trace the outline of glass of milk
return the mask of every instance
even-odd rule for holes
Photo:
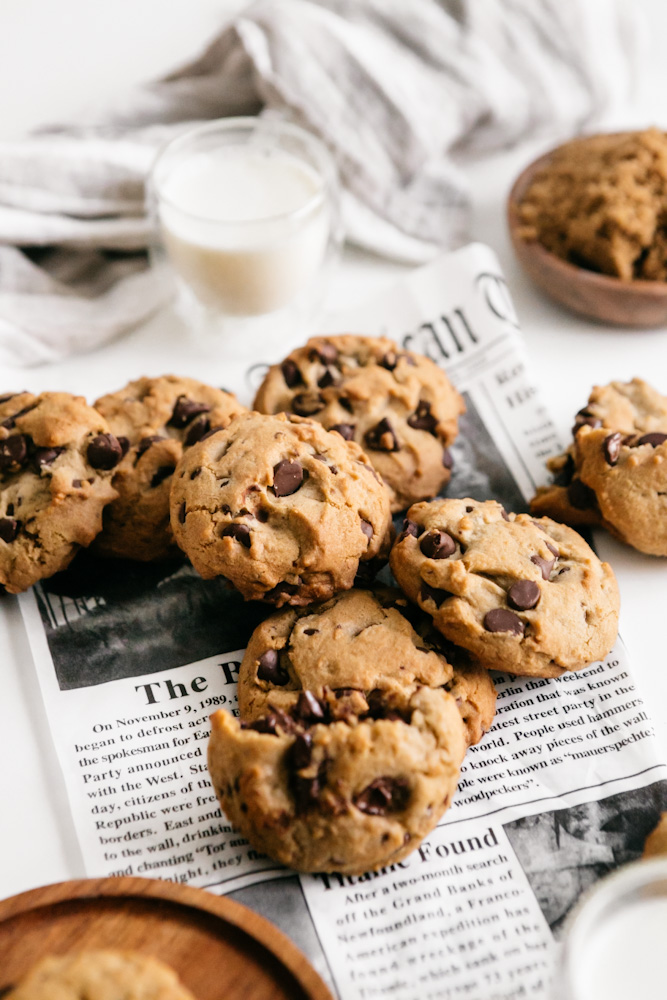
[[[655,998],[667,996],[667,856],[635,862],[622,868],[598,882],[584,897],[569,921],[555,987],[554,1000],[638,1000],[645,997]]]
[[[292,124],[270,117],[221,119],[190,130],[167,145],[154,163],[149,187],[154,221],[160,244],[156,257],[166,256],[175,277],[181,310],[201,333],[251,332],[261,328],[278,331],[282,321],[292,332],[313,322],[326,290],[327,279],[339,253],[342,238],[336,169],[328,150],[315,136]]]

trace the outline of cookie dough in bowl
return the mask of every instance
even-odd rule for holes
[[[360,564],[388,555],[391,527],[389,495],[365,454],[357,445],[307,419],[284,414],[269,416],[253,412],[236,417],[226,429],[211,434],[186,452],[175,473],[171,493],[171,522],[176,540],[202,577],[226,576],[246,598],[301,605],[327,598],[352,587]]]
[[[313,338],[270,369],[256,396],[255,408],[264,413],[290,412],[310,417],[349,440],[354,440],[365,450],[390,492],[392,511],[403,510],[413,502],[437,495],[449,481],[452,464],[449,448],[458,434],[458,418],[465,408],[461,397],[451,384],[444,371],[427,357],[401,348],[390,339],[347,334]]]
[[[392,551],[390,560],[393,573],[409,598],[432,616],[435,627],[452,642],[470,651],[484,667],[520,675],[554,677],[580,669],[608,655],[615,641],[618,627],[619,591],[611,566],[601,562],[575,530],[545,518],[536,520],[525,514],[507,514],[498,502],[461,499],[418,504],[409,509],[404,528]]]

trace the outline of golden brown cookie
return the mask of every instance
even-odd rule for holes
[[[157,378],[143,378],[133,381],[117,392],[100,397],[95,404],[127,451],[114,473],[113,484],[119,497],[105,509],[102,533],[95,539],[94,550],[101,555],[146,561],[161,558],[177,551],[170,525],[169,494],[173,472],[185,449],[198,441],[213,429],[225,427],[233,416],[246,411],[234,395],[189,378],[169,375]]]
[[[314,337],[269,371],[256,396],[254,407],[264,413],[290,412],[315,419],[328,429],[337,431],[347,440],[354,440],[365,450],[390,491],[392,511],[402,510],[414,502],[437,495],[449,481],[452,462],[449,448],[458,434],[458,417],[465,409],[462,398],[452,386],[443,370],[423,355],[400,349],[396,343],[386,338],[349,335]]]
[[[136,952],[108,950],[85,950],[74,954],[44,957],[7,996],[7,1000],[194,1000],[193,996],[180,982],[175,972],[157,959]]]
[[[391,521],[387,490],[359,446],[323,429],[317,422],[283,414],[268,416],[252,412],[235,418],[226,430],[219,431],[186,451],[175,474],[171,495],[171,519],[175,537],[199,573],[206,578],[222,575],[229,579],[247,599],[262,599],[277,604],[301,605],[331,597],[337,591],[352,588],[359,564],[387,554]]]
[[[483,666],[514,674],[551,677],[583,668],[609,653],[617,636],[619,600],[618,589],[611,567],[600,561],[578,533],[545,517],[538,521],[525,514],[507,514],[498,502],[461,499],[418,504],[409,509],[403,531],[392,550],[390,561],[393,573],[408,597],[431,615],[436,628],[457,645],[469,650]]]
[[[208,767],[223,810],[258,850],[298,870],[359,873],[401,860],[434,826],[451,801],[468,739],[456,700],[444,687],[454,678],[447,660],[426,644],[396,607],[397,591],[349,591],[316,608],[283,610],[260,625],[253,635],[239,673],[240,722],[222,710],[213,715]]]
[[[25,590],[38,580],[48,577],[65,568],[81,546],[88,546],[102,527],[102,509],[117,496],[111,482],[113,471],[122,457],[122,448],[103,417],[80,397],[62,393],[47,392],[37,396],[25,392],[0,398],[0,584],[13,594]]]
[[[658,824],[648,836],[645,842],[643,854],[643,858],[648,858],[667,855],[667,812],[663,812],[660,817]]]

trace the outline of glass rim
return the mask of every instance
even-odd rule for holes
[[[667,856],[658,856],[653,858],[639,859],[617,869],[590,887],[581,898],[568,918],[566,923],[561,962],[561,973],[563,985],[567,990],[568,1000],[586,1000],[581,993],[572,968],[579,964],[592,934],[599,928],[601,919],[611,911],[614,903],[629,904],[640,899],[642,890],[661,885],[667,898]]]
[[[285,220],[298,220],[324,203],[329,187],[337,188],[338,178],[335,163],[329,150],[319,137],[298,125],[278,118],[263,119],[259,116],[232,116],[217,119],[195,126],[172,138],[157,151],[148,175],[148,193],[152,193],[157,201],[162,202],[189,219],[212,226],[247,227],[260,226]],[[183,208],[162,193],[157,178],[157,172],[168,156],[191,141],[209,133],[239,130],[255,131],[265,125],[268,131],[274,129],[279,133],[286,133],[310,145],[320,162],[317,167],[321,180],[320,188],[302,205],[295,209],[255,219],[232,220],[201,215]]]

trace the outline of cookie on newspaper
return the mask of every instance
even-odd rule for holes
[[[485,667],[521,675],[556,677],[566,672],[578,670],[603,657],[611,650],[617,634],[619,602],[618,586],[610,566],[601,562],[576,531],[543,517],[538,521],[525,514],[507,514],[498,502],[451,499],[413,505],[390,557],[392,572],[408,596],[432,617],[436,628],[452,642],[469,650]]]
[[[104,416],[114,434],[125,444],[126,453],[114,473],[113,484],[118,493],[118,498],[105,509],[102,530],[94,544],[94,550],[101,555],[147,561],[167,556],[177,551],[170,526],[169,494],[173,472],[184,450],[215,429],[225,427],[233,416],[246,410],[234,395],[189,378],[168,375],[156,378],[139,378],[117,392],[101,397],[95,404],[96,409]]]
[[[667,856],[667,812],[662,812],[657,825],[651,832],[646,839],[644,846],[643,857],[648,858],[659,856]]]
[[[43,958],[8,994],[6,1000],[122,1000],[194,1000],[193,995],[180,982],[175,972],[157,959],[135,952],[108,950],[91,950],[70,954]]]
[[[103,508],[117,496],[111,482],[112,473],[122,456],[122,448],[103,417],[82,398],[65,393],[47,392],[37,396],[24,392],[0,397],[0,584],[13,593],[24,591],[34,583],[65,568],[81,546],[88,546],[101,529]]]
[[[627,383],[615,382],[593,389],[586,407],[578,412],[573,430],[574,442],[567,455],[551,461],[550,465],[556,476],[553,484],[540,490],[530,505],[533,512],[560,518],[570,525],[601,524],[622,541],[646,553],[667,556],[667,399],[640,378]]]
[[[352,588],[359,564],[388,553],[390,525],[389,495],[361,448],[309,420],[284,414],[269,416],[253,412],[236,417],[229,426],[188,449],[178,466],[171,492],[171,523],[177,541],[200,574],[207,578],[221,575],[229,579],[247,599],[261,599],[275,603],[301,605],[331,597],[337,591]]]
[[[394,605],[395,594],[351,591],[317,608],[286,610],[271,617],[254,632],[240,670],[239,695],[241,722],[222,710],[213,715],[208,767],[223,810],[257,849],[297,870],[360,873],[398,861],[415,848],[451,803],[468,738],[455,699],[444,689],[454,676],[445,658],[426,645]]]
[[[393,511],[403,510],[413,502],[437,495],[449,481],[452,463],[449,448],[458,433],[458,417],[465,409],[462,398],[452,386],[443,370],[423,355],[400,349],[396,343],[386,338],[349,335],[310,338],[305,346],[294,351],[280,364],[270,369],[256,396],[254,407],[264,413],[290,412],[313,418],[330,430],[335,430],[348,440],[354,440],[365,450],[390,491]]]

